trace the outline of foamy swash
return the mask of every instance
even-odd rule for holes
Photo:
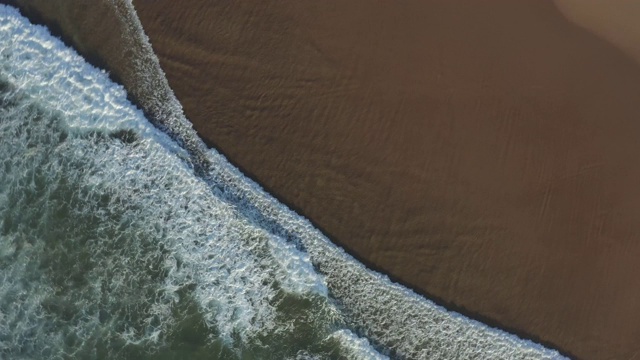
[[[193,149],[188,150],[152,125],[126,99],[125,91],[40,27],[32,25],[12,8],[0,6],[0,359],[139,359],[210,358],[275,359],[327,359],[425,358],[560,359],[558,353],[452,313],[370,271],[328,241],[305,220],[284,207],[241,174],[215,151],[199,154],[209,165],[200,168]],[[200,142],[188,128],[179,134],[193,143]]]

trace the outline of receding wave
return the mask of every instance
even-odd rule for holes
[[[107,73],[93,68],[44,29],[30,24],[14,9],[0,5],[0,356],[12,359],[56,358],[103,359],[171,359],[184,358],[293,359],[460,358],[559,358],[558,353],[449,312],[362,266],[326,239],[306,221],[275,201],[213,150],[198,155],[209,164],[200,169],[192,149],[188,150],[146,121],[142,113],[127,101],[124,89],[108,80]],[[199,142],[191,132],[181,134],[192,142]]]

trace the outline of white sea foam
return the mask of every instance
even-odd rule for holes
[[[0,82],[2,87],[0,121],[0,220],[2,227],[0,238],[0,352],[13,358],[54,357],[66,353],[78,357],[101,358],[100,346],[116,349],[138,344],[148,349],[162,347],[183,319],[174,314],[187,297],[193,299],[207,328],[211,330],[209,343],[221,342],[234,353],[252,346],[276,351],[279,346],[264,341],[295,337],[296,325],[278,308],[286,299],[301,297],[317,306],[309,310],[293,301],[298,313],[307,316],[319,332],[342,323],[338,311],[328,302],[325,280],[315,272],[307,254],[286,241],[249,222],[237,208],[215,197],[208,184],[194,175],[185,151],[148,123],[140,111],[127,102],[124,90],[110,81],[106,74],[86,64],[83,59],[48,34],[45,28],[31,25],[12,8],[1,6],[0,15]]]
[[[399,358],[420,359],[564,359],[557,351],[490,327],[444,308],[400,285],[392,282],[388,277],[370,270],[332,243],[308,221],[284,206],[266,192],[256,183],[246,177],[226,161],[222,155],[213,149],[209,152],[214,164],[220,165],[211,170],[209,181],[215,186],[221,186],[237,200],[246,207],[244,213],[254,221],[274,233],[300,242],[319,271],[324,275],[331,293],[339,300],[348,324],[359,330],[361,334],[383,345]]]
[[[376,352],[366,339],[360,338],[350,331],[345,329],[334,332],[328,337],[337,341],[346,348],[349,349],[346,355],[351,360],[364,360],[368,359],[381,360],[387,358],[381,355]]]
[[[46,355],[73,351],[89,358],[101,357],[91,345],[109,343],[161,345],[183,321],[174,312],[190,297],[196,303],[214,343],[219,340],[232,349],[249,342],[270,350],[266,339],[296,338],[295,321],[285,315],[287,301],[301,297],[313,306],[299,309],[298,314],[323,336],[317,342],[342,347],[350,358],[378,358],[373,347],[356,333],[399,358],[557,359],[558,353],[452,313],[369,270],[335,246],[306,220],[284,207],[236,169],[214,150],[200,155],[211,164],[203,177],[193,175],[194,149],[204,148],[189,126],[173,129],[182,143],[198,144],[187,152],[145,120],[141,113],[128,103],[123,89],[110,82],[105,73],[94,69],[40,27],[32,26],[12,8],[0,6],[0,74],[11,87],[2,96],[14,105],[4,108],[0,125],[0,209],[0,267],[0,352],[21,359],[37,353]],[[76,261],[79,267],[66,270],[53,255]],[[320,356],[301,348],[297,358]],[[169,109],[171,116],[181,120],[181,109]],[[338,308],[327,296],[334,295]],[[352,329],[343,329],[343,319]],[[82,252],[73,246],[83,243]]]

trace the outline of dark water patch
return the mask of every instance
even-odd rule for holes
[[[130,145],[134,143],[139,140],[139,136],[132,130],[128,129],[121,129],[123,130],[114,131],[108,135],[112,138],[117,139],[123,143],[124,144]]]

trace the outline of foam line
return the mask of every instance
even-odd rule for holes
[[[135,52],[140,56],[140,79],[150,79],[142,86],[160,95],[143,104],[153,123],[169,135],[156,131],[126,101],[123,89],[109,85],[105,74],[89,69],[82,59],[47,34],[45,29],[32,26],[12,8],[0,6],[0,52],[12,60],[2,62],[2,73],[10,75],[9,82],[17,85],[17,92],[37,97],[64,118],[65,131],[75,139],[96,139],[92,132],[110,134],[121,140],[127,136],[118,135],[120,130],[132,131],[141,137],[134,150],[127,146],[93,149],[80,140],[73,154],[91,158],[96,167],[103,170],[93,176],[82,176],[82,183],[92,189],[109,189],[108,194],[119,194],[125,184],[137,191],[127,193],[129,198],[141,200],[137,220],[141,227],[153,218],[157,209],[167,205],[169,193],[173,201],[186,196],[194,202],[194,206],[179,203],[167,207],[169,224],[155,223],[154,233],[168,234],[164,245],[176,259],[162,259],[169,276],[158,280],[163,283],[163,296],[157,299],[152,312],[167,317],[165,302],[170,302],[190,280],[195,283],[194,299],[204,310],[204,320],[228,342],[232,342],[236,330],[246,335],[245,342],[276,325],[277,311],[270,304],[278,295],[251,286],[261,281],[259,256],[268,256],[270,273],[288,293],[316,294],[325,300],[329,293],[337,303],[320,301],[318,305],[327,309],[327,322],[339,327],[343,320],[350,330],[339,330],[331,339],[358,349],[358,353],[379,357],[366,340],[354,338],[354,334],[368,338],[378,349],[398,358],[433,359],[473,358],[480,359],[562,359],[557,352],[448,311],[380,274],[369,270],[332,243],[306,220],[276,201],[257,184],[243,175],[215,150],[208,150],[191,127],[168,84],[130,2],[116,1],[122,21],[129,25]],[[119,334],[132,343],[157,339],[159,335],[154,330],[141,334],[135,330]],[[195,218],[205,242],[193,242],[185,231]],[[55,61],[73,65],[71,71],[59,72],[41,70]],[[239,246],[225,245],[225,257],[207,258],[229,240],[228,235]],[[171,190],[166,194],[157,192],[144,196],[152,183]],[[70,93],[85,94],[72,105],[63,98]],[[52,92],[46,80],[61,84],[63,93]],[[53,291],[42,284],[40,298]],[[86,319],[82,326],[98,326]],[[94,111],[102,107],[113,113]],[[228,258],[239,260],[231,263],[223,263]],[[175,324],[166,318],[168,329]],[[228,279],[229,283],[219,284],[220,279]],[[112,165],[113,159],[123,159]],[[226,301],[210,301],[222,298]]]
[[[441,359],[462,358],[510,359],[519,357],[526,358],[554,359],[563,358],[557,352],[505,332],[490,327],[438,306],[431,301],[398,284],[391,282],[387,277],[366,268],[331,242],[308,221],[281,204],[256,183],[242,174],[234,167],[216,150],[210,150],[209,155],[197,154],[198,159],[207,159],[212,166],[205,178],[216,191],[221,191],[229,202],[240,206],[248,217],[273,233],[300,244],[310,255],[312,261],[319,271],[325,275],[330,291],[342,304],[350,322],[378,344],[390,349],[400,357]],[[131,23],[144,49],[138,50],[150,57],[153,51],[132,6],[126,15],[126,22]],[[185,128],[179,135],[183,141],[193,144],[201,142],[194,130]],[[165,112],[175,112],[172,118],[183,118],[182,108],[173,107]],[[158,61],[154,61],[158,68],[149,67],[151,72],[163,74]],[[449,336],[452,332],[458,336]]]
[[[206,182],[196,176],[187,151],[149,123],[140,111],[128,102],[123,88],[111,82],[105,73],[94,68],[39,26],[33,26],[15,10],[0,6],[0,200],[0,356],[11,358],[148,358],[173,352],[179,357],[187,336],[201,357],[242,358],[246,356],[277,359],[306,354],[317,356],[330,352],[385,359],[364,340],[348,331],[336,306],[329,300],[325,279],[314,270],[306,253],[248,221],[242,212],[215,196]],[[202,334],[193,340],[194,327]]]

